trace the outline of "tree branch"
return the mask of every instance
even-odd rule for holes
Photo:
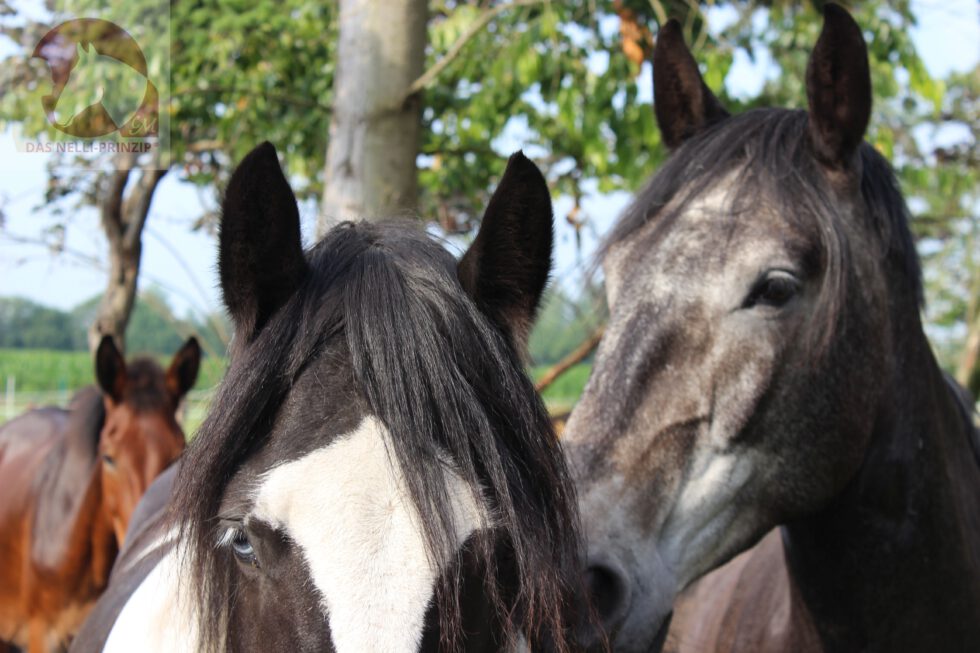
[[[663,6],[659,0],[650,0],[650,4],[655,14],[659,26],[662,27],[668,20],[668,16]]]
[[[224,149],[227,146],[225,142],[215,139],[209,140],[201,140],[190,143],[186,145],[185,150],[190,153],[196,154],[211,151]]]
[[[544,373],[534,386],[538,392],[542,392],[551,385],[563,374],[575,365],[579,363],[591,353],[598,345],[604,333],[605,325],[602,325],[595,330],[590,337],[583,342],[572,352]]]
[[[495,6],[487,10],[456,40],[443,57],[438,60],[430,69],[426,71],[409,86],[403,94],[400,104],[404,104],[409,98],[427,88],[459,55],[467,43],[471,40],[498,15],[512,8],[542,4],[549,0],[514,0],[511,2]]]
[[[101,221],[107,237],[111,243],[119,241],[123,236],[123,201],[125,188],[127,184],[131,170],[130,165],[121,165],[108,174],[109,181],[101,206]],[[119,163],[129,163],[120,159]]]
[[[127,218],[127,222],[123,240],[124,248],[133,249],[139,244],[155,191],[160,181],[168,170],[152,169],[148,170],[144,169],[137,185],[126,199],[124,203],[123,210]]]

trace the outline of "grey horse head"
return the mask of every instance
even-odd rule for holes
[[[828,5],[823,31],[810,58],[807,76],[809,110],[761,109],[730,117],[704,83],[674,21],[661,28],[654,57],[655,107],[663,139],[673,154],[626,211],[601,254],[611,316],[588,384],[564,435],[579,490],[581,514],[589,545],[594,605],[617,651],[647,651],[662,643],[674,599],[690,583],[748,547],[776,525],[825,505],[849,482],[862,462],[883,391],[877,380],[889,371],[892,315],[916,313],[921,294],[917,258],[905,220],[907,212],[887,162],[862,140],[870,116],[871,92],[867,55],[860,29],[842,8]]]

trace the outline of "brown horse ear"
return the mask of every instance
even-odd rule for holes
[[[827,4],[824,10],[824,26],[807,65],[806,81],[809,107],[809,135],[817,157],[824,163],[832,167],[847,167],[863,138],[869,121],[872,102],[872,93],[867,50],[860,28],[847,11],[835,4]]]
[[[684,42],[681,26],[677,20],[671,19],[658,32],[653,59],[654,106],[663,141],[672,151],[702,129],[729,116],[727,112],[702,79],[695,60]]]
[[[96,353],[95,367],[97,381],[104,394],[110,397],[114,402],[118,403],[122,401],[124,391],[127,381],[127,374],[125,361],[115,344],[111,335],[104,335],[101,340]]]
[[[553,218],[550,192],[541,171],[521,152],[511,156],[504,174],[488,205],[476,238],[459,263],[458,276],[465,290],[483,312],[508,335],[518,352],[524,351],[531,326],[550,273],[553,236]]]
[[[295,197],[281,168],[274,146],[266,142],[253,149],[242,161],[233,174],[225,191],[219,237],[219,272],[224,301],[239,333],[249,339],[276,310],[280,308],[297,289],[307,269],[301,241],[299,215]]]
[[[201,350],[198,342],[195,337],[190,337],[187,341],[174,356],[166,373],[166,384],[169,392],[178,401],[192,388],[198,376],[201,354]]]

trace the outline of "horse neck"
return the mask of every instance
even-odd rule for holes
[[[97,588],[104,587],[118,547],[109,521],[105,514],[101,484],[101,469],[97,451],[97,435],[103,424],[102,399],[96,392],[94,398],[83,391],[74,399],[64,439],[53,453],[42,482],[41,496],[33,524],[32,557],[38,565],[62,576],[74,576],[76,581],[87,582]]]
[[[980,637],[980,511],[980,470],[971,442],[973,425],[937,364],[922,330],[915,305],[894,331],[893,371],[885,381],[884,403],[879,407],[871,442],[861,469],[845,490],[822,511],[783,527],[783,536],[791,577],[800,590],[796,608],[811,614],[828,651],[885,650],[965,650]]]

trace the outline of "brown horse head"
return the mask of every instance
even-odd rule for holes
[[[104,397],[105,419],[99,439],[100,471],[104,516],[111,524],[119,543],[123,542],[129,520],[139,500],[153,480],[181,454],[185,445],[184,433],[174,417],[180,401],[193,385],[199,372],[200,348],[195,338],[190,338],[176,354],[166,372],[153,360],[146,358],[135,359],[127,365],[110,336],[104,336],[96,353],[96,376]]]

